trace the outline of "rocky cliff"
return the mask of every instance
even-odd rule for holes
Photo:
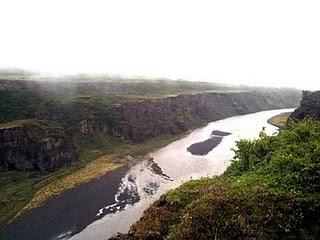
[[[215,84],[175,82],[150,82],[146,81],[134,83],[96,82],[82,82],[78,83],[66,82],[56,83],[25,81],[0,81],[0,122],[4,123],[0,128],[0,170],[51,170],[69,163],[75,158],[75,139],[84,139],[86,135],[103,134],[117,140],[128,140],[138,143],[158,136],[179,134],[209,122],[233,116],[271,109],[297,107],[301,96],[299,91],[292,89],[273,89],[269,88],[231,89],[227,88],[221,89]],[[20,124],[23,123],[31,123],[22,119],[34,119],[32,124]],[[19,124],[5,123],[20,119]],[[181,94],[178,89],[189,92]],[[170,92],[170,87],[176,90]],[[50,121],[49,127],[46,121]]]
[[[35,120],[23,120],[0,125],[0,170],[13,170],[28,171],[32,170],[43,171],[51,171],[66,164],[70,164],[76,157],[74,145],[71,138],[66,135],[63,129],[55,123],[47,121]]]
[[[291,118],[297,120],[301,120],[307,117],[309,117],[313,118],[317,120],[320,120],[320,91],[311,92],[309,91],[303,91],[302,99],[300,105],[300,107],[298,108],[292,113]]]
[[[289,93],[285,92],[251,91],[249,92],[239,92],[219,93],[215,92],[190,95],[182,95],[167,98],[138,101],[125,102],[121,104],[102,111],[97,114],[96,119],[85,121],[81,124],[81,130],[86,133],[97,131],[111,134],[114,138],[125,139],[129,139],[135,142],[141,142],[153,137],[170,134],[177,134],[209,122],[233,116],[251,113],[264,110],[296,107],[300,99],[300,95],[295,92]]]

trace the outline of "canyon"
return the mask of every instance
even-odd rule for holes
[[[241,115],[266,110],[297,107],[301,96],[299,91],[292,89],[261,89],[231,90],[227,88],[223,91],[213,84],[206,83],[179,83],[178,88],[199,91],[208,86],[219,91],[188,93],[183,93],[172,96],[168,96],[160,92],[156,92],[158,88],[168,91],[173,83],[162,83],[156,82],[149,90],[155,97],[139,98],[138,94],[142,87],[140,82],[125,83],[105,82],[55,82],[29,81],[21,82],[1,80],[1,102],[9,101],[6,105],[0,104],[0,110],[4,109],[0,131],[1,156],[0,161],[1,170],[40,171],[52,171],[77,159],[77,149],[79,145],[75,139],[83,139],[89,136],[102,133],[106,137],[111,136],[112,141],[131,141],[135,143],[141,143],[160,136],[177,135],[210,122],[237,115]],[[51,137],[52,133],[58,129],[40,126],[39,121],[49,121],[54,125],[58,126],[62,137]],[[27,101],[23,112],[25,116],[14,116],[21,107],[22,96]],[[31,125],[36,127],[28,127],[17,124],[17,120],[39,123]],[[130,83],[135,90],[131,90],[134,97],[129,100],[123,97],[130,89]],[[37,133],[40,128],[42,132],[37,139],[30,138],[33,131]],[[114,100],[113,94],[117,91],[122,94],[119,100]],[[104,103],[94,104],[97,98]],[[26,151],[24,146],[35,146]],[[99,92],[99,96],[92,96],[93,92]],[[72,102],[69,95],[78,100]],[[7,123],[6,119],[15,120]],[[14,109],[10,109],[10,105],[14,106]],[[15,127],[5,127],[11,125]]]
[[[101,175],[100,169],[95,169],[94,163],[98,158],[99,166],[108,166],[109,172],[127,163],[121,159],[133,157],[137,159],[178,139],[189,132],[210,122],[234,116],[274,109],[293,108],[298,106],[302,93],[295,89],[286,89],[225,86],[211,83],[201,83],[184,81],[123,79],[99,80],[59,79],[54,81],[42,80],[4,80],[0,79],[0,182],[2,189],[0,200],[1,209],[0,226],[4,226],[19,214],[36,195],[40,205],[53,196],[50,192],[61,193],[65,190],[60,186],[75,186]],[[90,165],[90,173],[83,171]],[[56,184],[61,180],[66,185]],[[75,176],[81,176],[81,181]],[[43,188],[44,195],[40,195]]]
[[[177,188],[169,191],[164,194],[147,209],[143,213],[141,218],[128,230],[127,234],[114,235],[111,239],[217,239],[217,236],[222,239],[319,239],[319,216],[320,211],[319,184],[319,163],[320,129],[319,120],[320,92],[310,92],[304,91],[300,106],[289,116],[288,121],[276,134],[262,134],[254,140],[246,138],[237,141],[232,162],[228,168],[219,176],[188,181]],[[287,119],[289,111],[283,110]],[[276,116],[284,115],[280,113]]]

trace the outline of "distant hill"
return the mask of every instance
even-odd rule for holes
[[[90,115],[96,112],[127,101],[137,101],[147,99],[156,99],[175,96],[183,94],[193,94],[209,92],[232,92],[255,91],[265,94],[274,94],[289,99],[289,94],[291,100],[297,104],[300,99],[300,91],[295,89],[260,88],[241,86],[230,86],[221,84],[204,82],[196,82],[180,80],[131,78],[103,75],[88,75],[84,74],[78,75],[52,76],[16,69],[0,69],[0,123],[28,118],[33,118],[38,112],[43,113],[43,111],[50,112],[68,111],[69,115],[60,124],[67,126],[72,125],[85,119]]]

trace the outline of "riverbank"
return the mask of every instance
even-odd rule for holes
[[[185,137],[149,154],[153,161],[161,170],[162,174],[154,174],[152,167],[148,161],[141,162],[130,169],[122,181],[120,192],[126,188],[132,195],[140,197],[139,201],[132,205],[127,205],[124,210],[105,215],[103,218],[90,224],[82,231],[71,238],[73,240],[84,240],[89,239],[104,240],[116,235],[119,232],[124,233],[128,231],[131,225],[135,223],[142,215],[147,208],[163,194],[172,189],[191,179],[200,179],[204,177],[213,176],[222,174],[230,163],[234,153],[231,149],[235,147],[235,142],[241,138],[252,139],[257,138],[262,128],[265,127],[265,132],[271,135],[277,131],[276,127],[269,125],[266,121],[271,117],[282,112],[291,110],[281,110],[265,111],[257,113],[233,117],[210,123],[203,128],[199,128],[193,131]],[[207,154],[202,156],[193,155],[186,149],[193,144],[202,142],[214,135],[221,135],[221,131],[231,133],[230,135],[224,137],[222,142]],[[220,132],[215,131],[220,129]]]
[[[279,114],[267,120],[268,123],[281,129],[285,128],[287,121],[290,116],[292,112],[285,112],[280,114]]]
[[[37,172],[13,172],[13,171],[1,173],[0,178],[1,189],[0,194],[0,230],[10,221],[26,211],[40,206],[49,199],[62,193],[66,190],[100,177],[109,172],[128,164],[128,162],[120,160],[127,156],[131,156],[135,158],[139,156],[143,156],[148,153],[182,137],[183,134],[172,136],[172,135],[155,138],[140,144],[135,144],[129,141],[123,142],[116,141],[101,135],[89,136],[81,142],[81,148],[79,154],[79,160],[75,162],[70,166],[64,167],[56,172],[50,174],[44,175]]]
[[[293,124],[277,135],[269,136],[265,135],[258,140],[242,140],[237,143],[234,160],[225,173],[218,177],[189,181],[177,189],[169,191],[144,212],[143,217],[131,227],[129,234],[120,236],[112,239],[170,239],[174,240],[183,239],[307,239],[314,240],[319,239],[320,203],[319,191],[320,185],[318,180],[320,165],[318,159],[319,153],[315,150],[320,143],[320,128],[319,123],[308,120],[303,122]]]
[[[5,123],[17,120],[29,119],[50,121],[62,127],[66,135],[71,137],[76,150],[74,161],[67,161],[63,167],[52,173],[50,168],[46,169],[38,169],[37,163],[39,154],[35,154],[26,146],[26,150],[21,152],[22,157],[16,157],[16,151],[21,149],[25,141],[22,132],[17,136],[14,129],[6,130],[1,140],[1,148],[7,156],[15,156],[7,159],[0,158],[4,170],[11,170],[0,173],[0,228],[20,212],[23,208],[27,209],[38,206],[52,195],[57,195],[65,189],[86,182],[122,165],[118,159],[128,155],[135,156],[143,155],[174,140],[177,136],[211,121],[222,119],[228,117],[269,109],[295,106],[300,98],[300,92],[296,90],[280,89],[242,88],[237,89],[219,86],[215,84],[174,81],[114,81],[105,82],[85,81],[60,81],[0,81],[0,97],[3,103],[0,107],[0,122]],[[26,159],[32,172],[19,172],[15,169],[18,163],[22,164]],[[53,164],[59,156],[63,156],[67,150],[62,148],[49,157]],[[90,162],[103,156],[108,161],[97,160],[99,168],[95,168],[93,163],[86,171],[81,170]],[[45,143],[48,137],[45,133],[41,138],[41,143]],[[19,141],[11,141],[12,138]],[[13,146],[8,148],[2,146]]]
[[[103,216],[97,216],[98,210],[102,208],[106,205],[114,204],[115,200],[113,196],[117,193],[121,180],[128,170],[128,167],[120,167],[105,174],[98,179],[94,179],[89,182],[83,183],[75,188],[68,189],[44,202],[41,207],[35,208],[26,212],[18,218],[13,221],[4,229],[0,235],[0,239],[21,240],[26,240],[64,239],[69,235],[80,231],[91,222]],[[111,208],[108,212],[112,212]]]
[[[113,204],[115,194],[119,187],[120,181],[129,168],[143,160],[147,159],[146,154],[155,150],[163,147],[170,143],[183,137],[186,133],[183,134],[166,136],[155,138],[140,144],[136,144],[129,142],[118,142],[100,139],[96,140],[102,136],[97,136],[87,139],[86,143],[83,143],[83,152],[80,153],[82,161],[91,157],[100,156],[85,163],[81,161],[78,166],[65,167],[61,174],[44,176],[42,183],[40,178],[38,185],[30,186],[26,185],[24,190],[27,192],[39,187],[30,198],[22,208],[13,215],[5,211],[6,217],[11,217],[8,225],[3,225],[2,231],[6,232],[12,239],[23,239],[24,234],[30,233],[30,239],[43,239],[47,239],[54,233],[61,233],[61,224],[56,223],[57,226],[51,227],[52,223],[50,219],[58,219],[63,214],[69,219],[64,223],[65,227],[74,228],[77,221],[84,221],[80,219],[87,219],[81,224],[76,226],[79,231],[91,222],[104,216],[96,216],[96,210],[108,204]],[[91,206],[89,216],[73,213],[74,204],[79,205],[81,203],[75,203],[84,198],[93,198],[89,201],[83,201],[83,204],[89,202]],[[41,231],[37,233],[40,226],[51,231]],[[34,228],[27,229],[26,227],[32,221]],[[96,186],[102,185],[105,186],[100,192]],[[79,218],[78,220],[72,219],[71,214]],[[64,211],[61,211],[61,201],[64,205]],[[124,207],[128,202],[124,202],[120,207]],[[105,140],[109,145],[102,144]],[[90,190],[92,194],[88,194],[88,189]],[[21,194],[22,198],[28,196]],[[83,206],[85,209],[89,206]],[[104,214],[109,213],[106,210]],[[95,146],[94,150],[91,146]],[[104,155],[101,153],[109,153]],[[43,219],[38,216],[43,216]],[[43,238],[40,236],[47,236]]]

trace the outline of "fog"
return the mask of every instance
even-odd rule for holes
[[[134,1],[112,0],[86,0],[51,1],[41,0],[1,0],[0,5],[0,68],[14,67],[53,74],[102,73],[132,77],[137,76],[219,82],[229,84],[239,84],[293,87],[307,89],[320,89],[320,1],[273,1],[246,1],[192,1],[164,0],[158,1],[138,0]]]

